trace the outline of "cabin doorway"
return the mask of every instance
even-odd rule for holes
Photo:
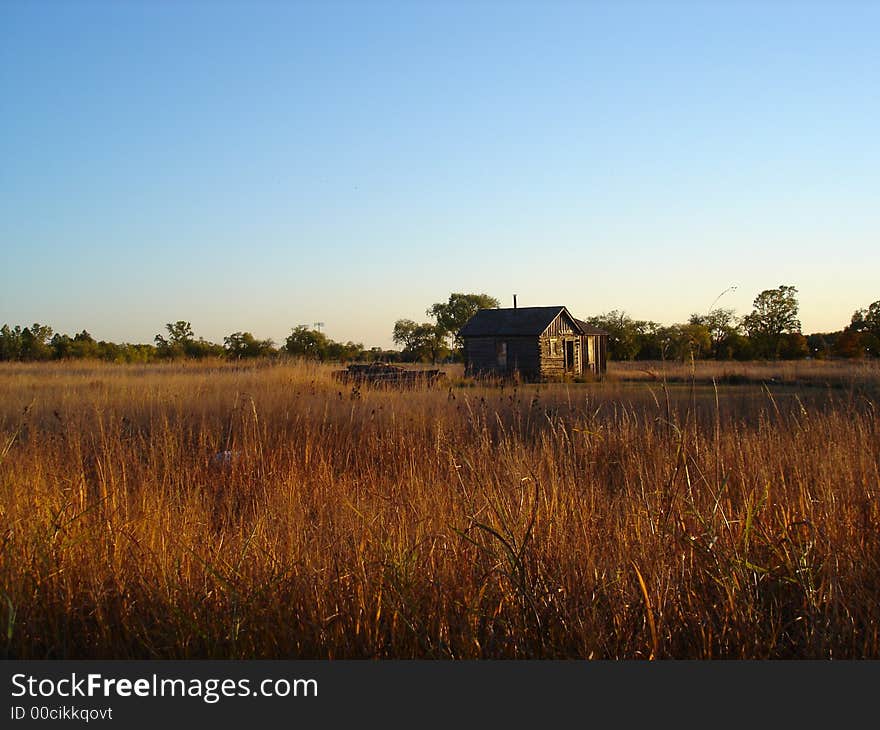
[[[499,370],[506,371],[507,369],[507,343],[503,341],[498,341],[496,345],[497,365]]]
[[[576,342],[573,340],[566,340],[564,344],[565,368],[566,372],[576,372],[576,347],[575,349]]]

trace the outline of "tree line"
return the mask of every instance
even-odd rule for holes
[[[782,285],[763,291],[754,299],[752,312],[739,317],[733,309],[715,308],[705,314],[693,313],[687,322],[667,326],[651,321],[637,320],[618,310],[588,318],[588,322],[609,332],[608,353],[610,358],[617,360],[706,359],[729,360],[827,358],[855,358],[880,356],[880,300],[854,312],[848,325],[839,331],[803,335],[798,316],[799,306],[796,287]]]
[[[145,363],[166,360],[216,358],[240,359],[288,355],[332,361],[384,359],[400,355],[394,351],[389,352],[378,348],[365,349],[361,343],[334,341],[319,330],[303,325],[293,328],[283,345],[277,348],[272,339],[259,339],[249,332],[235,332],[225,336],[221,345],[196,336],[189,321],[180,320],[166,325],[164,333],[156,335],[152,344],[115,343],[96,339],[85,330],[73,336],[54,332],[51,327],[37,323],[26,327],[3,325],[0,329],[0,361],[34,361],[88,359],[125,363]]]
[[[687,322],[670,325],[632,318],[624,311],[616,310],[587,318],[587,322],[608,332],[608,356],[614,360],[712,359],[727,360],[826,358],[834,357],[853,358],[880,356],[880,300],[854,313],[849,325],[836,332],[805,335],[800,330],[798,290],[793,286],[781,285],[776,288],[764,290],[754,299],[752,311],[742,317],[730,308],[714,308],[705,314],[693,313]],[[498,300],[486,294],[452,293],[447,302],[435,303],[425,311],[434,321],[418,323],[409,319],[400,319],[394,324],[393,341],[400,346],[402,359],[437,362],[449,358],[460,359],[461,345],[455,333],[481,308],[498,308]]]
[[[498,308],[498,300],[485,294],[468,294],[452,293],[447,302],[435,303],[426,312],[434,321],[420,324],[408,319],[397,320],[391,337],[401,350],[387,350],[376,347],[366,349],[362,343],[350,341],[340,342],[331,339],[316,326],[301,325],[294,327],[280,348],[270,339],[258,339],[252,333],[239,331],[226,335],[221,345],[196,336],[189,321],[181,320],[166,324],[164,333],[156,335],[152,344],[116,343],[98,340],[85,330],[73,336],[54,332],[51,327],[37,323],[25,327],[4,325],[0,330],[0,361],[26,361],[92,359],[116,362],[141,363],[165,360],[213,358],[240,359],[289,355],[322,361],[369,361],[373,360],[410,362],[427,361],[437,362],[451,357],[461,348],[454,335],[479,308]]]
[[[238,331],[225,336],[221,345],[195,336],[190,322],[182,320],[166,324],[164,333],[156,335],[152,344],[116,343],[95,339],[85,330],[72,336],[54,332],[51,327],[37,323],[24,327],[0,326],[0,361],[28,361],[88,359],[133,363],[145,363],[165,360],[215,358],[242,359],[288,355],[324,361],[371,361],[439,362],[461,358],[461,345],[456,333],[479,309],[500,307],[499,300],[485,293],[451,293],[447,301],[435,303],[425,313],[432,320],[420,323],[410,319],[397,319],[391,337],[400,350],[365,349],[362,343],[334,341],[316,327],[296,326],[280,347],[270,339],[258,339],[251,332]],[[586,319],[588,323],[608,331],[608,356],[613,360],[712,359],[725,360],[880,357],[880,300],[854,312],[848,325],[836,332],[803,335],[798,315],[799,306],[796,287],[783,285],[763,291],[754,299],[752,312],[739,317],[733,309],[715,308],[705,314],[692,314],[687,322],[667,326],[651,321],[633,319],[625,311],[615,310]]]

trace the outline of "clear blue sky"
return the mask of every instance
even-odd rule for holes
[[[98,338],[148,342],[169,320],[190,319],[197,334],[216,341],[236,329],[282,341],[292,326],[320,321],[330,337],[386,346],[396,318],[425,319],[424,309],[454,291],[488,292],[507,304],[515,291],[521,305],[565,304],[581,317],[618,308],[665,324],[684,320],[736,284],[718,303],[746,313],[758,291],[787,283],[799,287],[804,331],[840,329],[854,310],[880,298],[880,4],[876,2],[422,2],[52,2],[0,1],[0,323],[45,322],[66,333],[86,328]]]

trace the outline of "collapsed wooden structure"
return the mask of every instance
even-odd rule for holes
[[[394,387],[412,387],[442,383],[447,377],[445,372],[441,370],[431,370],[409,369],[387,363],[376,362],[367,364],[350,364],[346,370],[334,371],[332,375],[339,382],[355,385],[384,385]]]

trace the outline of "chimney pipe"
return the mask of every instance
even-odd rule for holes
[[[513,294],[513,308],[516,309],[517,307],[517,295],[515,294]]]

